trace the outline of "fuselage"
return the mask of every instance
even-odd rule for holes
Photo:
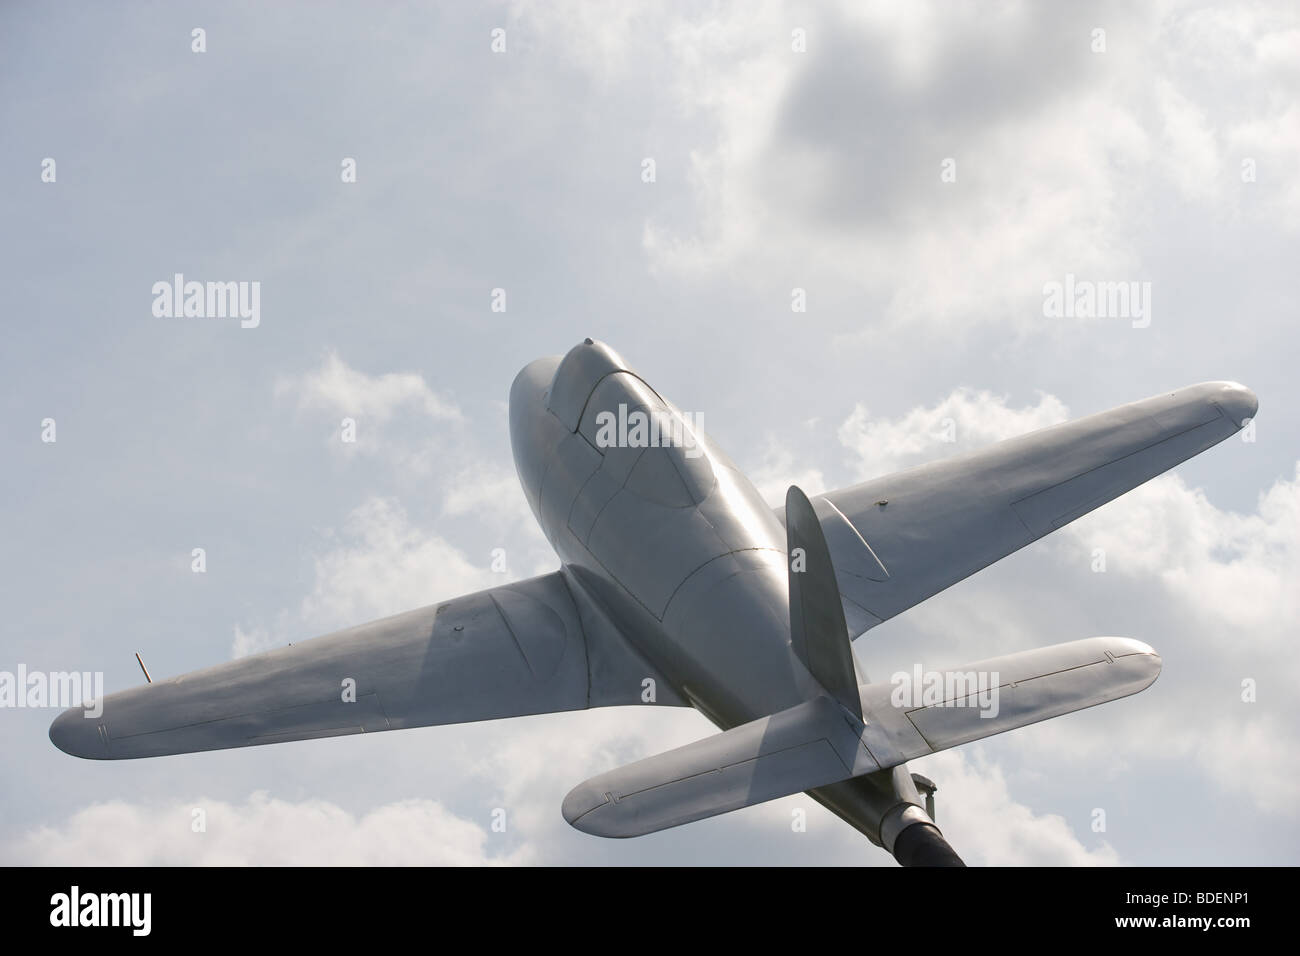
[[[512,450],[525,496],[570,580],[697,709],[723,730],[780,711],[825,693],[791,647],[785,528],[748,479],[693,421],[665,400],[605,345],[587,340],[563,357],[534,360],[517,375],[509,397]],[[887,772],[819,790],[813,795],[876,840],[880,815],[900,802],[920,803],[907,775]],[[637,422],[659,425],[636,430]]]
[[[814,692],[811,675],[791,652],[784,528],[747,478],[706,438],[604,345],[584,343],[563,359],[549,358],[530,363],[515,380],[510,403],[512,446],[522,485],[536,518],[572,580],[604,611],[638,649],[691,703],[725,729],[797,704]],[[612,423],[648,423],[645,429],[608,427]]]

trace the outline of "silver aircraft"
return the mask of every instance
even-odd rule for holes
[[[1157,679],[1162,661],[1150,646],[1128,638],[1096,637],[979,661],[936,675],[927,694],[900,695],[898,682],[870,682],[856,665],[851,639],[1233,434],[1257,411],[1252,391],[1230,381],[1198,384],[810,499],[795,486],[775,512],[725,454],[608,346],[588,339],[566,353],[527,364],[511,385],[509,413],[513,455],[524,494],[562,564],[557,570],[272,651],[108,695],[96,706],[67,709],[51,724],[50,738],[62,751],[90,759],[127,759],[619,705],[693,706],[721,730],[703,740],[597,775],[571,790],[560,809],[574,828],[604,837],[638,836],[804,791],[907,865],[962,865],[933,822],[932,783],[908,771],[907,760],[1139,692]],[[997,707],[970,706],[992,693]]]

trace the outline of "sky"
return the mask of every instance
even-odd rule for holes
[[[1300,241],[1300,12],[1292,3],[556,3],[473,4],[5,4],[0,11],[0,272],[9,303],[0,355],[0,573],[7,612],[0,627],[0,671],[102,671],[107,692],[138,684],[137,651],[157,679],[556,568],[515,477],[506,425],[508,387],[520,367],[591,337],[607,342],[664,395],[693,414],[775,505],[793,482],[812,495],[1202,380],[1239,380],[1260,395],[1260,413],[1247,431],[866,634],[853,650],[873,678],[1104,634],[1137,638],[1163,654],[1163,675],[1143,694],[911,763],[937,784],[937,821],[962,858],[979,865],[1295,864],[1300,861],[1300,657],[1300,404],[1295,372]],[[803,794],[636,840],[608,841],[571,830],[559,813],[564,794],[587,778],[714,731],[689,709],[619,708],[136,761],[81,761],[56,751],[46,734],[57,708],[0,707],[0,864],[894,864],[890,857]],[[257,320],[156,315],[154,283],[188,280],[259,283]],[[1133,283],[1134,299],[1122,314],[1059,314],[1048,290],[1069,283]],[[356,421],[356,442],[341,441],[341,419]]]

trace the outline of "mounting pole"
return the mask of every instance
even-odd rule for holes
[[[135,656],[137,661],[146,679],[147,683],[153,683],[149,673],[142,660],[140,654],[136,651]]]

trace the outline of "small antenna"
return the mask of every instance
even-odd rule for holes
[[[142,660],[140,654],[136,651],[135,656],[137,661],[148,683],[153,683],[149,673]]]

